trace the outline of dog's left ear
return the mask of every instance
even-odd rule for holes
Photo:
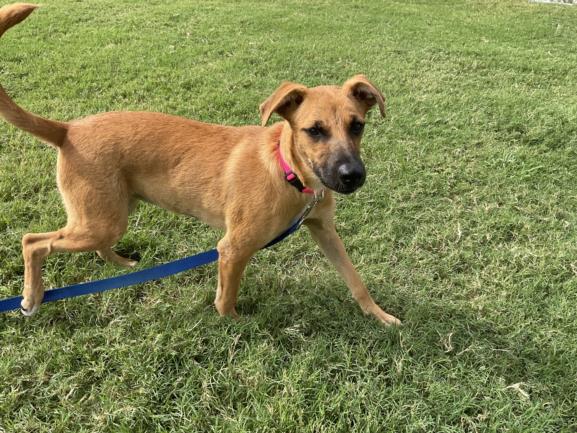
[[[259,108],[262,122],[262,126],[265,126],[273,112],[275,112],[284,118],[290,120],[291,115],[298,107],[302,102],[305,96],[306,86],[300,84],[289,82],[283,82],[275,92],[261,104]]]
[[[346,94],[355,99],[364,107],[366,112],[376,104],[378,104],[382,117],[385,117],[386,113],[385,106],[384,97],[378,88],[376,88],[364,75],[360,74],[351,78],[344,83],[343,88]]]

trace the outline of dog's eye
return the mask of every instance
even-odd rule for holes
[[[363,131],[364,127],[364,123],[360,122],[361,121],[354,120],[350,125],[350,130],[351,134],[356,135],[360,135]]]
[[[321,127],[315,126],[311,127],[304,130],[313,138],[320,138],[325,135],[325,134],[324,130]]]

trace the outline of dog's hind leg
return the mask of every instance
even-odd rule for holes
[[[103,249],[97,250],[97,254],[104,260],[124,267],[130,268],[135,266],[138,262],[134,260],[120,256],[110,248]]]
[[[42,265],[46,257],[55,252],[83,252],[99,250],[110,250],[110,246],[119,239],[118,230],[106,231],[97,230],[93,227],[73,226],[67,226],[55,232],[26,234],[22,240],[24,262],[25,266],[23,298],[21,305],[23,314],[32,315],[39,309],[44,293],[41,271]]]
[[[29,233],[23,236],[22,241],[22,250],[25,268],[24,273],[24,280],[23,299],[21,303],[22,314],[31,315],[35,313],[39,306],[43,297],[44,291],[41,279],[41,264],[45,257],[49,255],[51,251],[51,240],[59,236],[58,232],[51,232],[47,233]]]
[[[97,254],[104,260],[118,265],[127,268],[131,268],[137,265],[138,261],[123,257],[118,254],[110,248],[104,248],[106,249],[97,250]],[[138,200],[136,198],[132,198],[129,200],[128,213],[130,214],[134,211],[138,204]]]
[[[68,219],[67,225],[58,231],[25,235],[22,241],[24,262],[25,266],[22,311],[25,315],[31,315],[40,307],[44,294],[41,268],[46,257],[55,252],[82,252],[97,251],[105,258],[123,264],[129,265],[131,261],[123,258],[112,252],[111,248],[122,236],[126,231],[131,200],[126,182],[119,176],[112,176],[101,166],[92,161],[88,163],[78,155],[78,143],[69,143],[59,152],[57,176],[59,189],[65,206]],[[110,164],[104,167],[110,169]]]

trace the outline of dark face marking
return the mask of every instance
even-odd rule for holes
[[[317,176],[325,186],[339,193],[345,194],[349,194],[355,191],[363,185],[366,179],[366,170],[363,162],[359,156],[351,153],[346,153],[342,153],[332,154],[323,165],[313,165],[313,170]]]
[[[349,133],[353,136],[360,136],[362,133],[364,129],[364,123],[357,119],[358,118],[353,118],[350,124],[349,125]]]
[[[314,123],[314,125],[308,128],[302,128],[307,133],[309,137],[315,141],[319,141],[323,139],[326,139],[330,137],[329,131],[323,126],[322,122],[318,121]]]
[[[316,153],[317,158],[309,158],[309,164],[315,174],[325,186],[339,193],[348,194],[353,192],[364,184],[366,177],[366,170],[359,153],[360,139],[364,129],[364,121],[354,114],[340,124],[316,120],[308,127],[300,128],[304,132],[305,144],[308,151]],[[322,147],[317,146],[322,143]]]

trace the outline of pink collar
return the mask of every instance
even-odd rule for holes
[[[288,164],[284,159],[281,152],[280,147],[280,139],[277,145],[277,157],[280,165],[285,175],[285,180],[298,190],[299,192],[307,194],[315,194],[314,190],[305,186]]]

